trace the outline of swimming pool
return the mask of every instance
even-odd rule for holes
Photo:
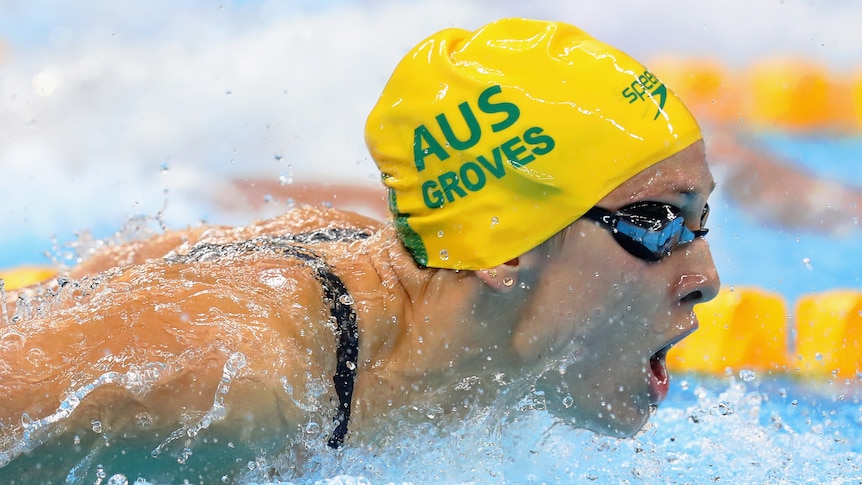
[[[69,264],[78,256],[70,241],[93,242],[72,232],[86,230],[97,239],[110,237],[132,213],[153,215],[164,208],[160,221],[174,228],[200,221],[235,223],[287,209],[286,200],[273,201],[261,209],[214,197],[231,177],[305,181],[337,172],[337,178],[370,185],[377,182],[356,133],[377,91],[402,50],[412,44],[424,16],[423,31],[449,24],[477,25],[483,16],[518,14],[564,18],[610,39],[626,32],[636,54],[650,30],[637,16],[664,21],[643,11],[626,13],[622,2],[615,21],[598,1],[574,13],[566,1],[527,7],[511,2],[445,3],[434,8],[384,3],[359,7],[334,0],[290,10],[269,2],[230,2],[220,10],[196,2],[178,9],[165,23],[137,22],[136,16],[152,20],[175,7],[159,2],[133,12],[101,12],[111,23],[94,26],[81,19],[105,5],[65,7],[28,32],[5,25],[20,53],[5,68],[3,106],[14,115],[1,122],[9,135],[3,160],[0,267],[49,262],[44,253]],[[529,402],[437,427],[439,417],[427,415],[382,447],[335,452],[318,447],[306,460],[304,483],[859,483],[862,479],[862,388],[859,377],[804,379],[795,374],[735,369],[728,375],[674,373],[670,394],[646,430],[635,439],[617,440],[555,424],[538,403]],[[860,231],[834,236],[770,228],[718,192],[713,199],[710,240],[725,285],[750,285],[776,291],[792,302],[806,294],[838,288],[860,289]],[[221,460],[215,448],[198,444],[189,456],[160,456],[159,465],[141,473],[124,463],[123,446],[105,437],[96,423],[75,441],[59,443],[56,452],[0,470],[0,482],[27,481],[24,471],[53,466],[61,457],[72,464],[56,471],[72,483],[121,483],[153,478],[157,469],[174,469],[172,484],[188,478],[178,460],[196,466]],[[856,161],[862,148],[860,136],[762,134],[758,139],[794,164],[849,184],[862,185],[862,174]],[[697,54],[709,49],[704,39],[730,19],[715,11],[694,12],[680,3],[664,2],[655,11],[690,15],[655,40],[656,49],[671,49],[673,37],[691,38]],[[249,459],[227,466],[252,482],[277,481],[268,471],[283,466],[292,456],[249,450]],[[844,43],[860,46],[840,24],[828,35],[821,33],[810,49],[842,58]],[[776,18],[800,27],[799,6],[765,10],[740,3],[737,8],[752,9],[767,29]],[[817,32],[835,24],[842,13],[822,5]],[[338,66],[315,66],[321,52],[339,57]],[[749,42],[764,49],[751,55],[770,55],[765,42],[749,31]],[[38,2],[21,7],[21,18],[33,20]],[[268,41],[282,52],[247,54]],[[368,39],[369,28],[392,34]],[[149,453],[160,444],[137,443]],[[343,94],[346,80],[351,80],[352,95]],[[160,222],[149,219],[149,227],[158,232]],[[801,49],[799,39],[781,39]],[[850,11],[845,26],[856,22]]]

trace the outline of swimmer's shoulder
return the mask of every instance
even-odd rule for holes
[[[247,235],[251,237],[262,236],[278,236],[302,234],[331,229],[337,229],[370,235],[376,233],[384,226],[383,222],[352,212],[323,207],[303,206],[267,220],[256,221],[249,226],[250,233]]]
[[[272,218],[255,221],[245,226],[230,227],[226,226],[206,225],[185,229],[168,231],[145,240],[133,241],[123,244],[106,246],[68,272],[70,277],[77,279],[86,275],[99,273],[113,268],[139,264],[150,260],[163,258],[173,254],[187,254],[195,246],[202,243],[219,245],[245,241],[258,237],[278,237],[310,233],[316,231],[337,229],[349,233],[369,235],[376,233],[385,226],[383,222],[352,212],[323,207],[302,206]]]

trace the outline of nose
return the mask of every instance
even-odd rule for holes
[[[720,279],[711,254],[707,241],[701,237],[689,244],[686,252],[684,270],[677,283],[676,294],[679,302],[694,304],[707,302],[715,298],[720,290]]]

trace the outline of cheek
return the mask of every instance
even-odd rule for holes
[[[568,349],[574,349],[584,358],[613,365],[620,357],[638,353],[656,324],[666,319],[660,312],[666,303],[667,285],[659,278],[651,274],[656,268],[640,264],[596,271],[583,279],[582,283],[573,290],[568,308],[578,308],[576,313],[573,309],[569,315],[557,313],[554,325],[558,330],[554,344],[558,346],[569,344]]]
[[[626,308],[626,296],[629,292],[629,284],[625,283],[623,273],[617,271],[599,270],[597,266],[588,266],[572,271],[549,271],[542,276],[533,289],[535,297],[528,313],[529,319],[521,325],[515,335],[515,347],[522,357],[544,358],[548,359],[571,354],[583,346],[588,346],[594,340],[610,330],[607,322],[614,319],[614,313]]]

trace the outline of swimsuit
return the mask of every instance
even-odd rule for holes
[[[338,323],[337,365],[333,380],[339,403],[334,421],[336,426],[327,444],[332,448],[340,448],[347,434],[351,408],[351,403],[356,374],[359,341],[356,313],[353,307],[353,299],[340,278],[334,274],[322,257],[310,249],[296,244],[312,244],[330,242],[348,242],[370,237],[369,233],[355,229],[329,228],[295,235],[258,237],[246,241],[223,244],[201,243],[196,245],[185,255],[170,255],[164,259],[170,263],[188,263],[211,260],[214,255],[219,256],[260,251],[274,251],[304,261],[307,266],[314,270],[314,276],[323,288],[325,300],[330,304],[330,314]]]

